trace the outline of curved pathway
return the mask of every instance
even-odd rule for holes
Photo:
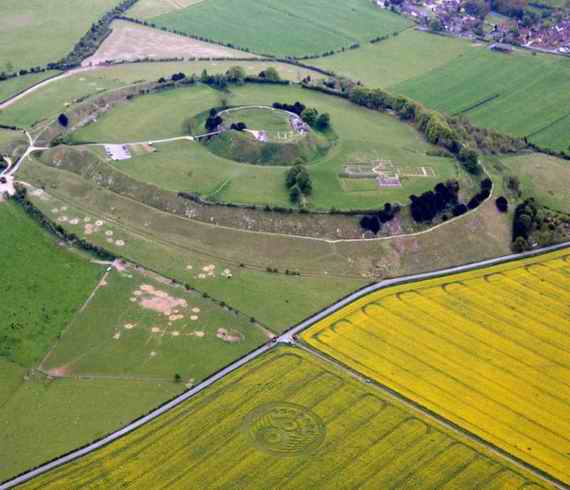
[[[294,345],[298,334],[317,322],[349,304],[379,289],[403,283],[422,280],[471,270],[533,256],[570,247],[570,241],[560,244],[551,246],[521,254],[513,254],[466,265],[449,268],[437,271],[406,276],[395,279],[390,279],[369,285],[341,299],[335,303],[291,328],[279,336],[230,364],[194,387],[137,420],[99,440],[67,454],[0,484],[0,490],[8,490],[58,467],[71,462],[109,444],[166,413],[243,366],[280,344]],[[452,429],[458,430],[453,424],[445,419],[437,420]],[[523,462],[510,458],[512,463],[529,469]],[[463,433],[478,443],[482,443],[467,431]],[[554,483],[557,487],[562,488],[557,482],[548,479],[549,483]],[[486,444],[488,448],[496,452],[495,448]],[[499,452],[503,458],[509,456]],[[542,475],[537,474],[541,479],[546,480]]]
[[[82,67],[71,70],[64,72],[61,74],[47,79],[39,82],[16,94],[12,96],[0,103],[0,110],[3,110],[9,107],[21,99],[28,96],[28,95],[45,86],[58,81],[65,78],[69,77],[82,72],[93,70],[98,67]]]

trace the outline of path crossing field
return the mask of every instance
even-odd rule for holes
[[[271,350],[192,399],[150,423],[98,451],[29,482],[22,487],[31,489],[84,488],[128,486],[132,488],[318,488],[480,488],[523,488],[533,490],[543,488],[531,476],[495,459],[478,447],[418,416],[392,401],[377,388],[358,381],[333,365],[299,349],[284,347]]]
[[[382,289],[346,307],[310,328],[302,337],[312,346],[515,456],[566,483],[570,482],[570,424],[568,420],[570,395],[570,250],[564,250],[545,255],[449,276]]]

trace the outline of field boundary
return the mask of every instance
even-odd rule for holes
[[[519,254],[513,254],[468,264],[426,273],[416,274],[393,279],[384,280],[364,287],[340,299],[336,302],[288,329],[276,339],[261,346],[221,369],[194,387],[161,405],[147,414],[140,417],[124,427],[93,442],[23,473],[0,484],[0,490],[8,490],[26,482],[51,470],[73,461],[99,449],[130,433],[176,407],[185,401],[191,398],[247,363],[263,354],[279,344],[296,344],[295,336],[315,323],[353,302],[375,291],[391,286],[444,276],[455,273],[470,271],[483,267],[511,262],[522,259],[541,255],[570,247],[570,241]],[[563,489],[570,487],[528,464],[528,469],[541,478],[550,482]],[[493,448],[493,444],[483,441],[485,446]],[[465,431],[468,435],[473,436],[470,432]],[[447,424],[453,424],[445,419]]]

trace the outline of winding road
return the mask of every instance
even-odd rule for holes
[[[432,272],[411,275],[398,278],[385,280],[372,284],[354,292],[298,324],[272,340],[230,364],[187,391],[144,416],[99,440],[74,451],[0,484],[0,490],[8,490],[24,483],[49,471],[87,455],[130,433],[197,395],[204,390],[265,353],[279,345],[295,345],[297,335],[319,321],[347,305],[367,295],[380,289],[399,284],[428,279],[450,274],[464,272],[480,268],[538,255],[570,247],[570,241],[560,244],[547,247],[520,254],[514,254]],[[529,469],[528,465],[507,454],[467,432],[460,431],[478,443],[486,445],[488,449],[509,459],[513,464]],[[457,432],[459,430],[455,425],[443,418],[437,417],[438,422]],[[535,475],[562,489],[567,487],[540,474]],[[410,404],[406,399],[399,399],[404,402]],[[417,411],[418,407],[412,405],[413,409]]]

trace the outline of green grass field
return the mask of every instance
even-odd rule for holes
[[[367,385],[344,370],[298,348],[278,348],[253,361],[228,377],[140,429],[81,459],[43,475],[22,487],[27,489],[96,487],[171,488],[279,488],[286,489],[327,488],[488,489],[525,488],[531,490],[546,488],[541,481],[521,466],[515,466],[458,431],[452,431],[396,400],[374,385]]]
[[[86,72],[57,81],[41,88],[0,112],[0,124],[13,125],[24,128],[30,128],[36,123],[53,118],[65,111],[68,106],[78,99],[120,86],[124,84],[110,77],[103,69],[91,72]]]
[[[189,75],[194,73],[198,75],[205,69],[212,73],[223,73],[230,67],[238,64],[244,68],[248,74],[255,75],[270,66],[276,67],[282,78],[298,81],[309,74],[314,78],[320,78],[319,74],[287,64],[252,61],[243,62],[229,61],[199,61],[195,62],[170,62],[140,63],[107,67],[79,73],[46,86],[31,94],[22,100],[0,112],[0,124],[15,125],[21,127],[29,127],[39,121],[55,117],[76,100],[85,98],[103,91],[139,82],[154,81],[181,71]]]
[[[533,56],[529,53],[516,51],[510,55],[494,53],[482,47],[468,51],[462,56],[437,69],[418,77],[393,86],[392,91],[407,95],[435,109],[453,114],[461,113],[476,125],[491,128],[517,136],[529,136],[530,141],[543,142],[549,147],[558,150],[567,149],[569,144],[570,122],[568,115],[570,104],[570,92],[567,87],[570,76],[570,59],[546,55]]]
[[[186,6],[190,6],[203,0],[179,0],[177,3],[173,2],[166,2],[163,0],[139,0],[134,6],[129,9],[128,14],[131,17],[136,18],[147,19],[184,8]]]
[[[106,12],[118,4],[119,0],[82,0],[81,5],[71,0],[50,0],[49,8],[43,0],[27,0],[24,5],[20,0],[2,0],[2,16],[0,20],[0,71],[6,68],[5,64],[10,63],[14,69],[27,68],[58,61],[67,54],[91,26],[95,22]]]
[[[0,249],[4,261],[2,279],[0,283],[0,294],[2,298],[0,305],[0,316],[3,320],[0,326],[0,356],[14,362],[23,367],[31,367],[41,360],[53,342],[72,319],[93,289],[101,272],[101,267],[88,263],[87,259],[57,246],[53,239],[33,222],[14,204],[9,202],[0,205],[0,227],[3,231]]]
[[[20,155],[24,153],[29,143],[28,138],[22,132],[4,129],[0,128],[0,154],[12,159],[13,160],[17,159]]]
[[[308,205],[316,208],[331,209],[372,208],[389,201],[406,203],[409,195],[431,189],[437,183],[452,178],[467,180],[453,159],[429,156],[425,153],[433,149],[414,128],[390,116],[358,107],[343,99],[293,87],[262,87],[250,85],[232,89],[231,95],[226,95],[231,105],[270,105],[275,101],[292,103],[298,100],[308,106],[331,114],[332,128],[338,138],[328,153],[309,165],[314,191]],[[248,168],[217,156],[186,142],[172,146],[156,145],[159,151],[112,164],[132,177],[175,191],[191,191],[215,196],[218,200],[231,202],[282,205],[287,204],[284,176],[285,169],[279,167],[269,170],[258,167]],[[109,112],[94,123],[80,130],[72,136],[75,141],[124,142],[164,138],[182,134],[182,123],[185,118],[201,112],[219,103],[219,92],[200,86],[180,89],[138,98]],[[347,188],[339,177],[347,163],[373,166],[378,159],[389,160],[396,166],[413,172],[422,167],[429,167],[435,176],[415,177],[402,177],[402,186],[397,188],[379,187]]]
[[[378,241],[332,243],[316,240],[246,232],[189,220],[156,210],[131,199],[106,191],[74,174],[48,167],[38,162],[28,162],[19,173],[21,179],[45,187],[52,198],[47,202],[33,197],[35,203],[47,212],[62,205],[62,200],[80,218],[103,219],[111,225],[116,237],[126,241],[123,247],[107,243],[104,233],[96,233],[86,236],[91,242],[102,245],[119,254],[225,301],[249,316],[253,316],[273,330],[281,330],[299,321],[351,291],[379,277],[393,277],[462,264],[509,253],[511,218],[498,212],[493,202],[484,204],[476,212],[424,235]],[[214,279],[198,280],[192,271],[211,263],[215,264],[218,271],[228,267],[235,274],[231,281]],[[282,274],[287,269],[301,272],[301,277]],[[80,228],[63,224],[69,230],[82,236]],[[265,272],[267,267],[279,268],[279,274]]]
[[[32,86],[41,81],[54,76],[60,72],[53,70],[21,76],[0,82],[0,102]]]
[[[133,102],[121,105],[100,117],[96,123],[89,124],[72,135],[72,140],[79,142],[112,142],[116,143],[131,142],[161,139],[185,135],[183,121],[197,113],[219,105],[222,95],[216,91],[204,86],[172,90],[136,98]]]
[[[430,34],[409,29],[384,41],[374,44],[366,43],[356,50],[351,50],[332,56],[319,59],[311,60],[311,64],[331,71],[354,80],[359,80],[371,87],[381,87],[386,88],[409,79],[413,79],[438,68],[455,59],[459,58],[467,51],[473,49],[468,41],[449,38]]]
[[[371,2],[364,0],[348,0],[344,2],[332,4],[323,0],[294,0],[284,3],[273,0],[256,1],[252,0],[207,0],[194,5],[149,19],[158,25],[201,36],[251,50],[259,53],[286,56],[298,56],[310,54],[318,54],[341,48],[348,48],[355,43],[367,41],[375,37],[403,30],[411,24],[404,18],[378,8]],[[291,36],[292,29],[296,35]]]
[[[79,314],[41,367],[47,372],[67,376],[90,375],[126,376],[141,379],[172,381],[175,374],[180,374],[182,384],[190,386],[202,380],[222,367],[267,341],[267,334],[250,322],[248,317],[236,315],[206,299],[198,292],[186,292],[183,287],[174,287],[148,274],[144,275],[130,268],[122,272],[114,271],[106,276],[106,285],[98,289],[88,306]],[[224,271],[213,269],[212,275],[226,281],[233,280],[224,276]],[[199,269],[195,273],[196,277],[203,274],[211,279],[209,268],[207,273]]]
[[[570,213],[570,191],[568,184],[570,177],[570,162],[565,160],[538,153],[532,153],[524,155],[504,157],[500,160],[506,168],[504,173],[518,177],[524,197],[535,197],[540,204],[566,213]]]
[[[21,380],[19,386],[5,404],[0,398],[0,482],[101,437],[121,427],[179,393],[183,386],[170,382],[146,382],[133,380],[101,379],[80,380],[72,379],[59,379],[51,381],[39,375],[33,375],[26,381]],[[0,381],[3,381],[3,368],[0,372]]]
[[[289,120],[289,116],[286,112],[264,108],[245,108],[223,112],[222,116],[226,125],[230,125],[234,123],[242,122],[246,124],[248,129],[255,130],[264,130],[270,132],[274,132],[278,131],[287,132],[291,130]]]

